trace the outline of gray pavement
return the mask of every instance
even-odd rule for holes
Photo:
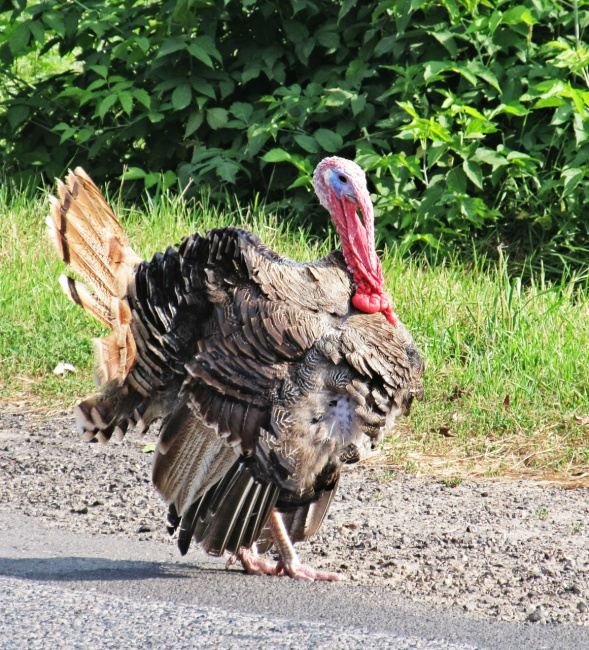
[[[310,648],[419,648],[464,650],[468,648],[589,650],[589,628],[482,621],[464,617],[452,617],[442,611],[394,598],[386,590],[345,583],[332,584],[308,583],[285,579],[245,576],[239,569],[224,570],[224,563],[194,550],[182,559],[174,544],[135,541],[124,537],[79,535],[46,525],[41,519],[0,511],[0,648]]]

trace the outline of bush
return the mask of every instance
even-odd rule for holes
[[[443,248],[497,231],[505,244],[519,243],[543,253],[580,260],[589,244],[589,223],[582,212],[589,196],[588,47],[574,36],[589,23],[585,1],[577,18],[570,6],[548,0],[505,1],[449,0],[293,0],[279,4],[264,0],[183,0],[163,2],[129,0],[70,2],[59,0],[31,3],[15,0],[11,11],[0,3],[0,61],[12,71],[0,81],[0,140],[3,169],[19,180],[39,171],[49,177],[63,173],[64,167],[82,163],[98,181],[118,177],[127,165],[126,179],[139,179],[148,188],[207,184],[225,194],[251,201],[255,192],[270,202],[305,211],[310,203],[310,173],[324,155],[338,154],[357,159],[369,173],[374,184],[381,236],[407,247]]]

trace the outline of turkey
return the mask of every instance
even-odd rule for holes
[[[239,560],[248,573],[282,575],[313,580],[339,580],[345,576],[301,564],[292,544],[309,539],[319,529],[337,490],[342,466],[367,458],[399,414],[408,414],[413,398],[421,399],[423,362],[409,333],[394,313],[392,300],[384,290],[383,269],[375,251],[373,210],[362,169],[352,161],[333,157],[324,159],[314,171],[313,184],[321,204],[331,213],[343,247],[314,262],[299,263],[271,251],[257,236],[241,228],[225,227],[191,235],[146,262],[134,253],[121,226],[94,183],[81,168],[69,173],[65,184],[59,181],[47,223],[60,258],[90,286],[63,275],[59,280],[67,296],[107,326],[113,333],[94,341],[97,357],[96,380],[102,387],[100,393],[81,402],[75,409],[76,425],[87,439],[121,439],[131,427],[143,433],[156,420],[162,421],[151,475],[155,487],[168,505],[168,531],[177,532],[180,551],[185,555],[193,539],[212,555],[230,554],[229,564]],[[262,556],[274,546],[279,559],[275,562]]]

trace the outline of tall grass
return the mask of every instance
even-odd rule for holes
[[[410,424],[412,436],[396,441],[393,453],[406,459],[409,469],[442,470],[457,472],[456,461],[460,460],[460,469],[469,473],[491,475],[514,471],[525,473],[558,471],[570,476],[585,474],[589,453],[589,391],[587,377],[589,358],[589,325],[586,280],[581,278],[564,279],[558,284],[549,284],[541,274],[525,286],[520,276],[510,277],[504,257],[493,267],[476,258],[468,264],[454,260],[431,268],[424,260],[402,261],[393,257],[386,269],[386,274],[404,320],[408,323],[427,362],[425,402],[413,410]],[[436,456],[429,463],[423,453]],[[419,451],[417,464],[410,457]]]
[[[589,364],[589,326],[587,279],[570,277],[552,285],[540,273],[529,282],[509,273],[507,261],[501,255],[497,264],[473,256],[471,260],[446,259],[434,265],[421,258],[403,258],[392,250],[382,254],[388,287],[395,300],[398,313],[411,330],[427,363],[425,401],[414,405],[411,416],[399,426],[378,461],[397,464],[409,470],[455,475],[531,475],[557,472],[561,478],[582,484],[589,455],[589,387],[586,375]],[[22,193],[0,187],[0,396],[4,404],[68,405],[92,390],[91,336],[100,336],[104,330],[60,293],[57,277],[65,270],[49,246],[43,227],[48,204],[28,192]],[[208,202],[206,195],[191,203],[164,194],[148,206],[122,210],[122,222],[136,251],[146,258],[194,231],[231,224],[250,228],[275,250],[302,261],[319,257],[337,245],[330,226],[323,241],[312,237],[283,216],[266,214],[260,206],[221,212]],[[59,361],[73,363],[78,372],[64,377],[54,376],[53,369]]]

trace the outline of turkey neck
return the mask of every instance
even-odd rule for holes
[[[356,191],[357,199],[348,194],[342,194],[341,198],[334,197],[329,211],[339,234],[346,263],[356,285],[356,291],[351,301],[357,309],[369,313],[383,312],[392,325],[396,323],[392,300],[384,288],[384,277],[380,260],[375,252],[374,215],[372,203],[365,192]],[[357,213],[357,207],[362,212],[363,224]]]

